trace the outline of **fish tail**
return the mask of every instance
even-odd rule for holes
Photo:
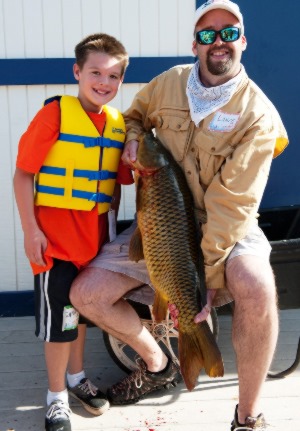
[[[204,366],[204,359],[201,351],[198,347],[198,344],[194,337],[194,332],[193,334],[187,333],[181,333],[179,330],[178,343],[179,357],[180,367],[181,373],[186,386],[189,391],[193,390],[196,384],[199,375],[201,370]]]
[[[179,338],[178,342],[179,350],[179,358],[181,373],[186,385],[187,389],[191,391],[195,386],[200,373],[203,368],[210,377],[220,377],[224,375],[224,369],[222,357],[213,335],[206,321],[203,325],[193,325],[192,330],[182,333],[179,331]]]
[[[197,325],[199,328],[201,336],[200,337],[202,341],[202,350],[204,358],[204,366],[206,373],[209,377],[222,377],[224,374],[224,366],[222,356],[217,344],[216,340],[208,325],[207,320]]]

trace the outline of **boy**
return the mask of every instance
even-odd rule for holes
[[[123,80],[128,61],[128,55],[123,45],[113,37],[105,34],[94,34],[83,39],[75,48],[76,63],[72,69],[78,84],[78,97],[67,96],[55,97],[47,100],[44,107],[39,111],[20,140],[14,179],[15,194],[24,234],[25,251],[35,275],[39,275],[35,288],[36,310],[36,335],[45,341],[45,355],[49,385],[47,400],[48,409],[45,421],[45,431],[71,431],[70,412],[68,401],[68,393],[81,402],[86,410],[95,415],[100,415],[110,407],[104,394],[86,378],[83,368],[83,355],[86,324],[78,324],[78,314],[69,301],[69,292],[72,282],[80,270],[94,258],[108,236],[108,211],[118,207],[120,196],[120,184],[133,184],[131,171],[120,162],[125,134],[124,118],[117,110],[105,105],[115,97]],[[67,374],[67,389],[65,383],[66,370]]]

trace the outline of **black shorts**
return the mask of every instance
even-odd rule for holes
[[[37,337],[45,341],[52,342],[70,342],[76,340],[78,333],[78,321],[79,315],[70,302],[69,295],[70,289],[73,281],[78,274],[78,268],[71,262],[54,259],[53,267],[48,271],[35,276],[35,309],[36,329],[35,333]]]

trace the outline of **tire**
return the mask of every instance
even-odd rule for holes
[[[173,323],[168,312],[165,320],[160,323],[155,323],[152,314],[152,306],[149,306],[128,300],[138,314],[143,324],[154,337],[164,352],[169,354],[178,363],[178,332]],[[118,367],[127,373],[129,373],[136,368],[136,364],[135,360],[137,356],[136,352],[131,347],[104,331],[103,334],[104,343],[109,354]],[[217,339],[219,331],[219,325],[216,311],[213,307],[209,318],[208,323],[216,339]]]

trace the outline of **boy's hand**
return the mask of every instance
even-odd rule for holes
[[[43,232],[37,227],[34,231],[28,232],[24,232],[24,246],[26,255],[30,262],[40,266],[47,266],[43,258],[45,250],[46,250],[48,241]]]

